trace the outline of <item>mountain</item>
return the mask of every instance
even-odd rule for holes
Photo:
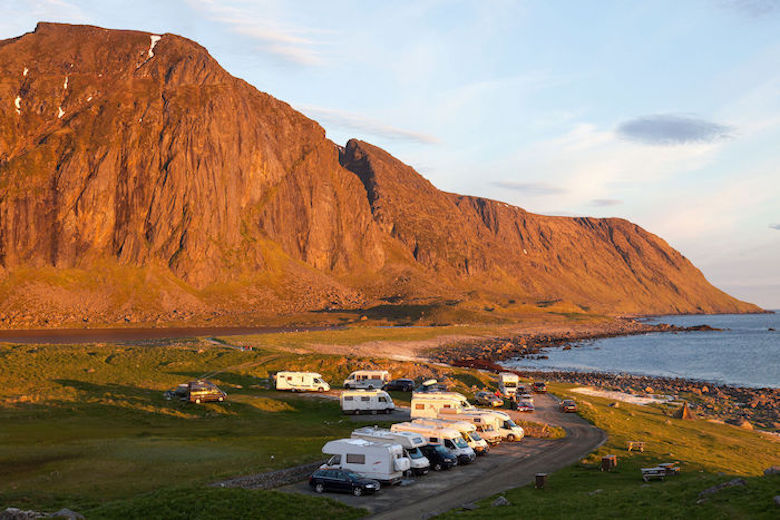
[[[179,36],[40,22],[34,32],[0,42],[0,268],[0,325],[17,326],[90,322],[204,320],[228,316],[230,321],[302,311],[427,302],[482,302],[538,306],[561,305],[602,313],[741,312],[759,310],[714,288],[692,264],[662,240],[625,220],[539,216],[500,202],[442,192],[387,152],[356,139],[341,147],[328,140],[322,127],[281,101],[228,74],[200,45]]]

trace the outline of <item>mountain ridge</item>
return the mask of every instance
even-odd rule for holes
[[[41,22],[34,32],[0,42],[0,279],[0,325],[33,324],[56,325],[86,319],[93,322],[143,322],[233,315],[237,321],[253,313],[262,315],[437,300],[517,302],[562,301],[577,309],[604,313],[745,312],[761,310],[715,289],[689,261],[658,237],[623,219],[544,217],[498,201],[443,192],[384,150],[353,138],[343,148],[328,140],[322,127],[287,104],[228,74],[200,45],[180,36]]]

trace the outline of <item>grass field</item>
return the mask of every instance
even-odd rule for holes
[[[582,398],[580,394],[571,393],[566,385],[551,385],[553,391],[562,397],[574,398],[579,404],[582,416],[609,433],[609,439],[604,446],[575,465],[550,475],[546,488],[539,490],[530,485],[502,493],[512,505],[500,507],[490,507],[494,497],[481,501],[477,510],[451,512],[440,517],[447,519],[489,518],[504,519],[527,517],[552,519],[565,518],[595,518],[736,519],[777,518],[777,509],[772,498],[780,493],[780,475],[761,477],[763,469],[780,463],[780,443],[755,432],[745,431],[731,426],[701,421],[685,421],[669,417],[670,409],[621,403],[618,408],[608,406],[611,401],[595,397]],[[640,477],[640,468],[678,460],[681,464],[681,475],[661,481],[643,482]],[[699,491],[737,477],[744,477],[747,485],[729,488],[713,495],[705,503],[697,504]],[[601,456],[615,453],[619,459],[617,471],[600,472]],[[646,441],[646,450],[642,453],[625,451],[628,440]]]

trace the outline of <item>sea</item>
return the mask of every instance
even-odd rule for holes
[[[576,342],[579,347],[564,351],[562,347],[546,349],[543,353],[549,359],[512,359],[502,363],[505,367],[519,370],[604,372],[693,379],[721,384],[759,388],[766,387],[780,388],[780,309],[773,314],[706,315],[675,315],[646,318],[641,320],[650,323],[666,323],[686,327],[705,324],[723,330],[668,333],[652,333]]]

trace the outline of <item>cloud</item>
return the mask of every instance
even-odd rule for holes
[[[262,3],[253,9],[244,9],[213,0],[188,0],[189,4],[199,11],[204,12],[207,18],[227,26],[231,32],[257,41],[259,50],[275,57],[286,63],[302,66],[312,66],[323,65],[325,61],[320,52],[320,47],[325,43],[312,38],[313,30],[289,25],[274,19],[269,15],[270,9],[263,9]]]
[[[434,136],[420,132],[394,127],[381,122],[367,118],[358,114],[340,110],[314,106],[304,105],[295,107],[319,122],[325,122],[337,127],[350,129],[359,132],[392,140],[411,142],[421,144],[437,144],[441,141]]]
[[[780,224],[776,223],[774,224],[770,224],[769,226],[771,229],[780,230]]]
[[[563,188],[546,183],[540,182],[532,182],[528,183],[512,181],[497,181],[492,183],[495,186],[505,189],[526,193],[530,195],[536,195],[545,196],[565,193],[567,190]]]
[[[590,202],[591,205],[596,206],[603,207],[619,205],[623,203],[623,201],[618,199],[592,199]]]
[[[651,145],[674,145],[704,143],[708,143],[732,137],[730,132],[734,131],[731,127],[685,115],[665,114],[656,114],[636,118],[621,123],[617,129],[617,134],[623,138]]]
[[[755,18],[767,16],[780,11],[780,3],[776,0],[721,0],[720,6],[741,12]]]

